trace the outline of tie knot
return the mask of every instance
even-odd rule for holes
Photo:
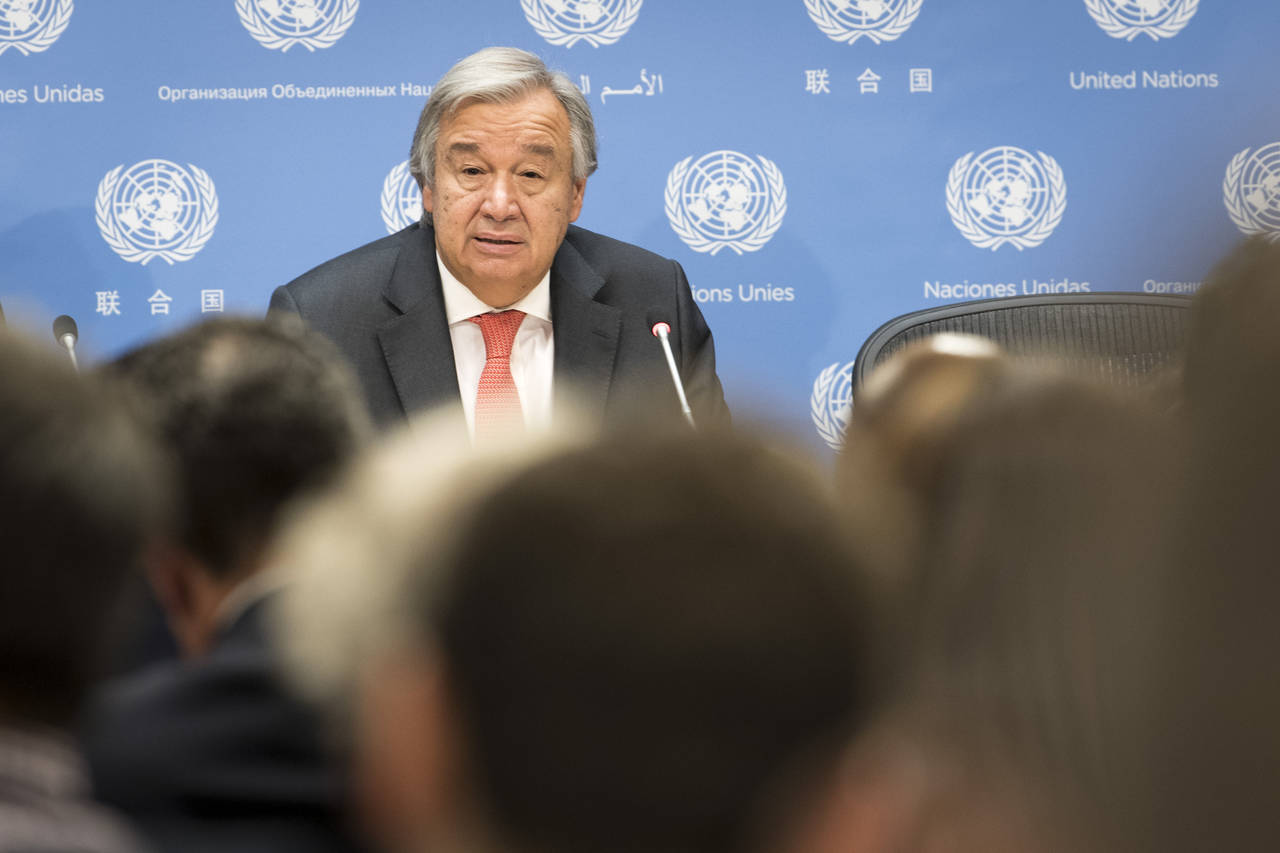
[[[509,310],[495,313],[489,312],[468,319],[480,327],[485,345],[487,358],[509,358],[516,334],[526,314],[517,310]]]

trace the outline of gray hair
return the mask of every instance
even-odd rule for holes
[[[409,156],[410,171],[420,187],[434,187],[435,149],[441,122],[468,102],[509,103],[539,89],[547,89],[559,100],[569,116],[572,154],[572,176],[575,181],[584,180],[597,169],[595,126],[590,108],[582,93],[563,72],[551,71],[540,58],[530,52],[510,47],[492,47],[483,49],[457,62],[436,84],[419,118]],[[430,214],[424,214],[424,222],[430,223]]]

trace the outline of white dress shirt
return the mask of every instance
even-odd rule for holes
[[[513,305],[497,308],[487,305],[450,273],[437,252],[437,260],[462,403],[469,432],[474,436],[475,404],[480,379],[487,357],[481,328],[468,319],[484,313],[496,313],[503,310],[519,310],[526,314],[516,335],[510,358],[511,371],[520,399],[526,426],[531,429],[543,429],[550,425],[552,413],[554,347],[549,286],[549,271],[534,289]]]

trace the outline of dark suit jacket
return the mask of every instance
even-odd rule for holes
[[[92,702],[81,734],[96,796],[127,814],[157,850],[187,853],[301,853],[305,851],[348,851],[356,849],[346,836],[344,775],[322,747],[319,720],[285,690],[263,627],[265,601],[258,601],[228,628],[208,654],[198,660],[165,662],[107,686]]]
[[[571,225],[552,265],[550,283],[555,349],[554,378],[558,398],[567,393],[580,412],[603,423],[621,423],[634,416],[679,415],[678,401],[659,342],[650,334],[653,323],[664,319],[672,328],[671,342],[693,412],[700,425],[728,419],[722,389],[716,373],[712,338],[679,264],[633,246]],[[325,263],[273,292],[271,310],[299,313],[308,324],[334,341],[356,369],[374,419],[386,426],[417,410],[459,402],[459,391],[435,251],[433,228],[416,224]]]

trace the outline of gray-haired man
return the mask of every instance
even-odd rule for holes
[[[586,100],[564,74],[550,72],[537,56],[512,48],[488,48],[459,61],[438,83],[420,118],[409,161],[423,192],[423,221],[327,262],[274,292],[270,308],[295,312],[336,342],[355,366],[375,420],[388,425],[421,408],[459,403],[475,436],[513,422],[543,428],[567,396],[578,413],[608,424],[680,409],[660,347],[650,333],[655,321],[668,322],[675,356],[696,419],[722,422],[728,415],[715,369],[713,341],[678,263],[572,225],[581,211],[587,178],[596,168],[594,124]]]

